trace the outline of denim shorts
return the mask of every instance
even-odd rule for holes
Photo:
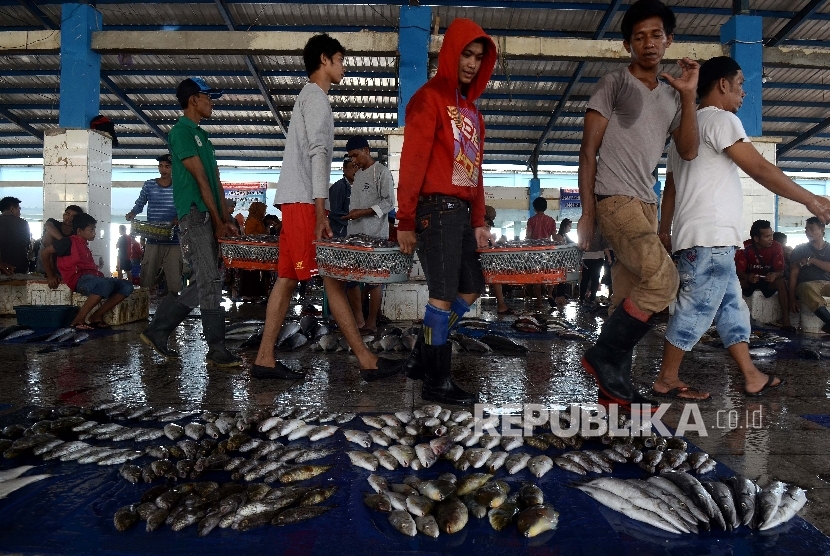
[[[674,312],[669,321],[665,337],[668,342],[684,351],[690,351],[714,321],[724,346],[728,347],[741,342],[748,342],[751,331],[749,310],[743,299],[734,261],[735,246],[723,247],[697,247],[679,251],[678,269],[680,280],[680,287]]]
[[[108,277],[102,277],[91,275],[83,275],[78,280],[76,284],[76,291],[81,294],[87,296],[96,295],[103,298],[107,298],[115,294],[119,294],[128,297],[134,290],[134,286],[125,280]]]
[[[453,302],[459,293],[480,293],[485,285],[477,250],[477,244],[470,219],[470,204],[455,197],[437,195],[420,198],[416,210],[417,249],[419,258],[425,274],[430,298]]]

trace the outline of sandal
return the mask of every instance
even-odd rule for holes
[[[754,393],[744,390],[744,395],[751,397],[759,397],[764,395],[770,390],[775,389],[779,387],[784,384],[785,380],[780,378],[778,384],[773,384],[774,380],[776,379],[775,375],[770,374],[767,383],[759,391]]]
[[[660,392],[652,387],[651,392],[652,396],[672,398],[683,401],[683,400],[691,402],[700,402],[709,400],[712,396],[708,395],[704,398],[685,396],[680,395],[684,393],[710,394],[708,393],[699,391],[689,386],[682,386],[673,388],[666,392]]]
[[[109,329],[110,325],[107,324],[103,321],[89,321],[89,326],[93,327],[89,329]]]
[[[91,331],[95,329],[95,327],[93,323],[79,323],[71,326],[76,330],[87,331]]]

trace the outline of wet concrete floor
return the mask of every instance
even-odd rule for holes
[[[218,410],[233,410],[275,404],[299,405],[333,411],[388,412],[421,406],[420,384],[400,377],[368,384],[360,379],[356,359],[348,354],[311,352],[305,348],[277,356],[291,367],[307,369],[306,381],[253,380],[245,370],[226,370],[205,366],[200,318],[189,318],[177,331],[171,344],[183,354],[180,361],[167,362],[141,343],[137,335],[147,322],[116,327],[117,333],[54,353],[37,353],[43,346],[0,342],[2,385],[0,392],[0,416],[26,406],[83,405],[106,401]],[[723,464],[764,484],[776,478],[808,489],[809,504],[799,515],[830,536],[830,366],[827,361],[802,358],[796,348],[803,342],[817,347],[829,338],[792,336],[793,341],[772,358],[755,361],[762,371],[786,378],[786,384],[762,398],[746,398],[743,393],[741,377],[725,350],[699,346],[684,360],[681,377],[693,386],[712,392],[712,399],[698,405],[708,435],[687,434],[688,439]],[[596,403],[596,387],[578,363],[587,343],[557,339],[530,339],[517,332],[513,337],[531,349],[526,356],[460,354],[453,359],[457,382],[480,393],[480,402],[498,405],[535,403],[550,407],[572,403]],[[650,332],[635,351],[634,379],[646,393],[660,368],[662,337]],[[597,330],[603,319],[603,313],[584,311],[574,302],[551,313],[589,331]],[[264,318],[264,304],[227,304],[229,320]],[[483,317],[496,322],[509,322],[516,317],[497,317],[494,300],[483,299]],[[675,401],[662,420],[668,427],[677,427],[684,405]],[[521,300],[509,301],[516,313],[532,313],[537,309]],[[255,351],[240,352],[249,364],[255,356]],[[0,326],[14,324],[14,319],[0,319]],[[291,309],[299,314],[299,304]],[[232,348],[241,342],[228,342]]]

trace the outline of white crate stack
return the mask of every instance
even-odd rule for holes
[[[66,205],[77,204],[97,220],[97,238],[89,244],[96,261],[102,258],[104,262],[104,273],[108,274],[110,269],[112,157],[112,145],[109,136],[97,131],[80,129],[52,129],[45,132],[43,153],[44,161],[43,192],[44,222],[49,217],[61,221]]]

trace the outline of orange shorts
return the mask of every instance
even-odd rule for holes
[[[315,245],[316,211],[315,205],[304,203],[291,203],[281,205],[282,217],[282,226],[280,234],[280,242],[278,262],[278,276],[301,281],[307,280],[318,274]]]

